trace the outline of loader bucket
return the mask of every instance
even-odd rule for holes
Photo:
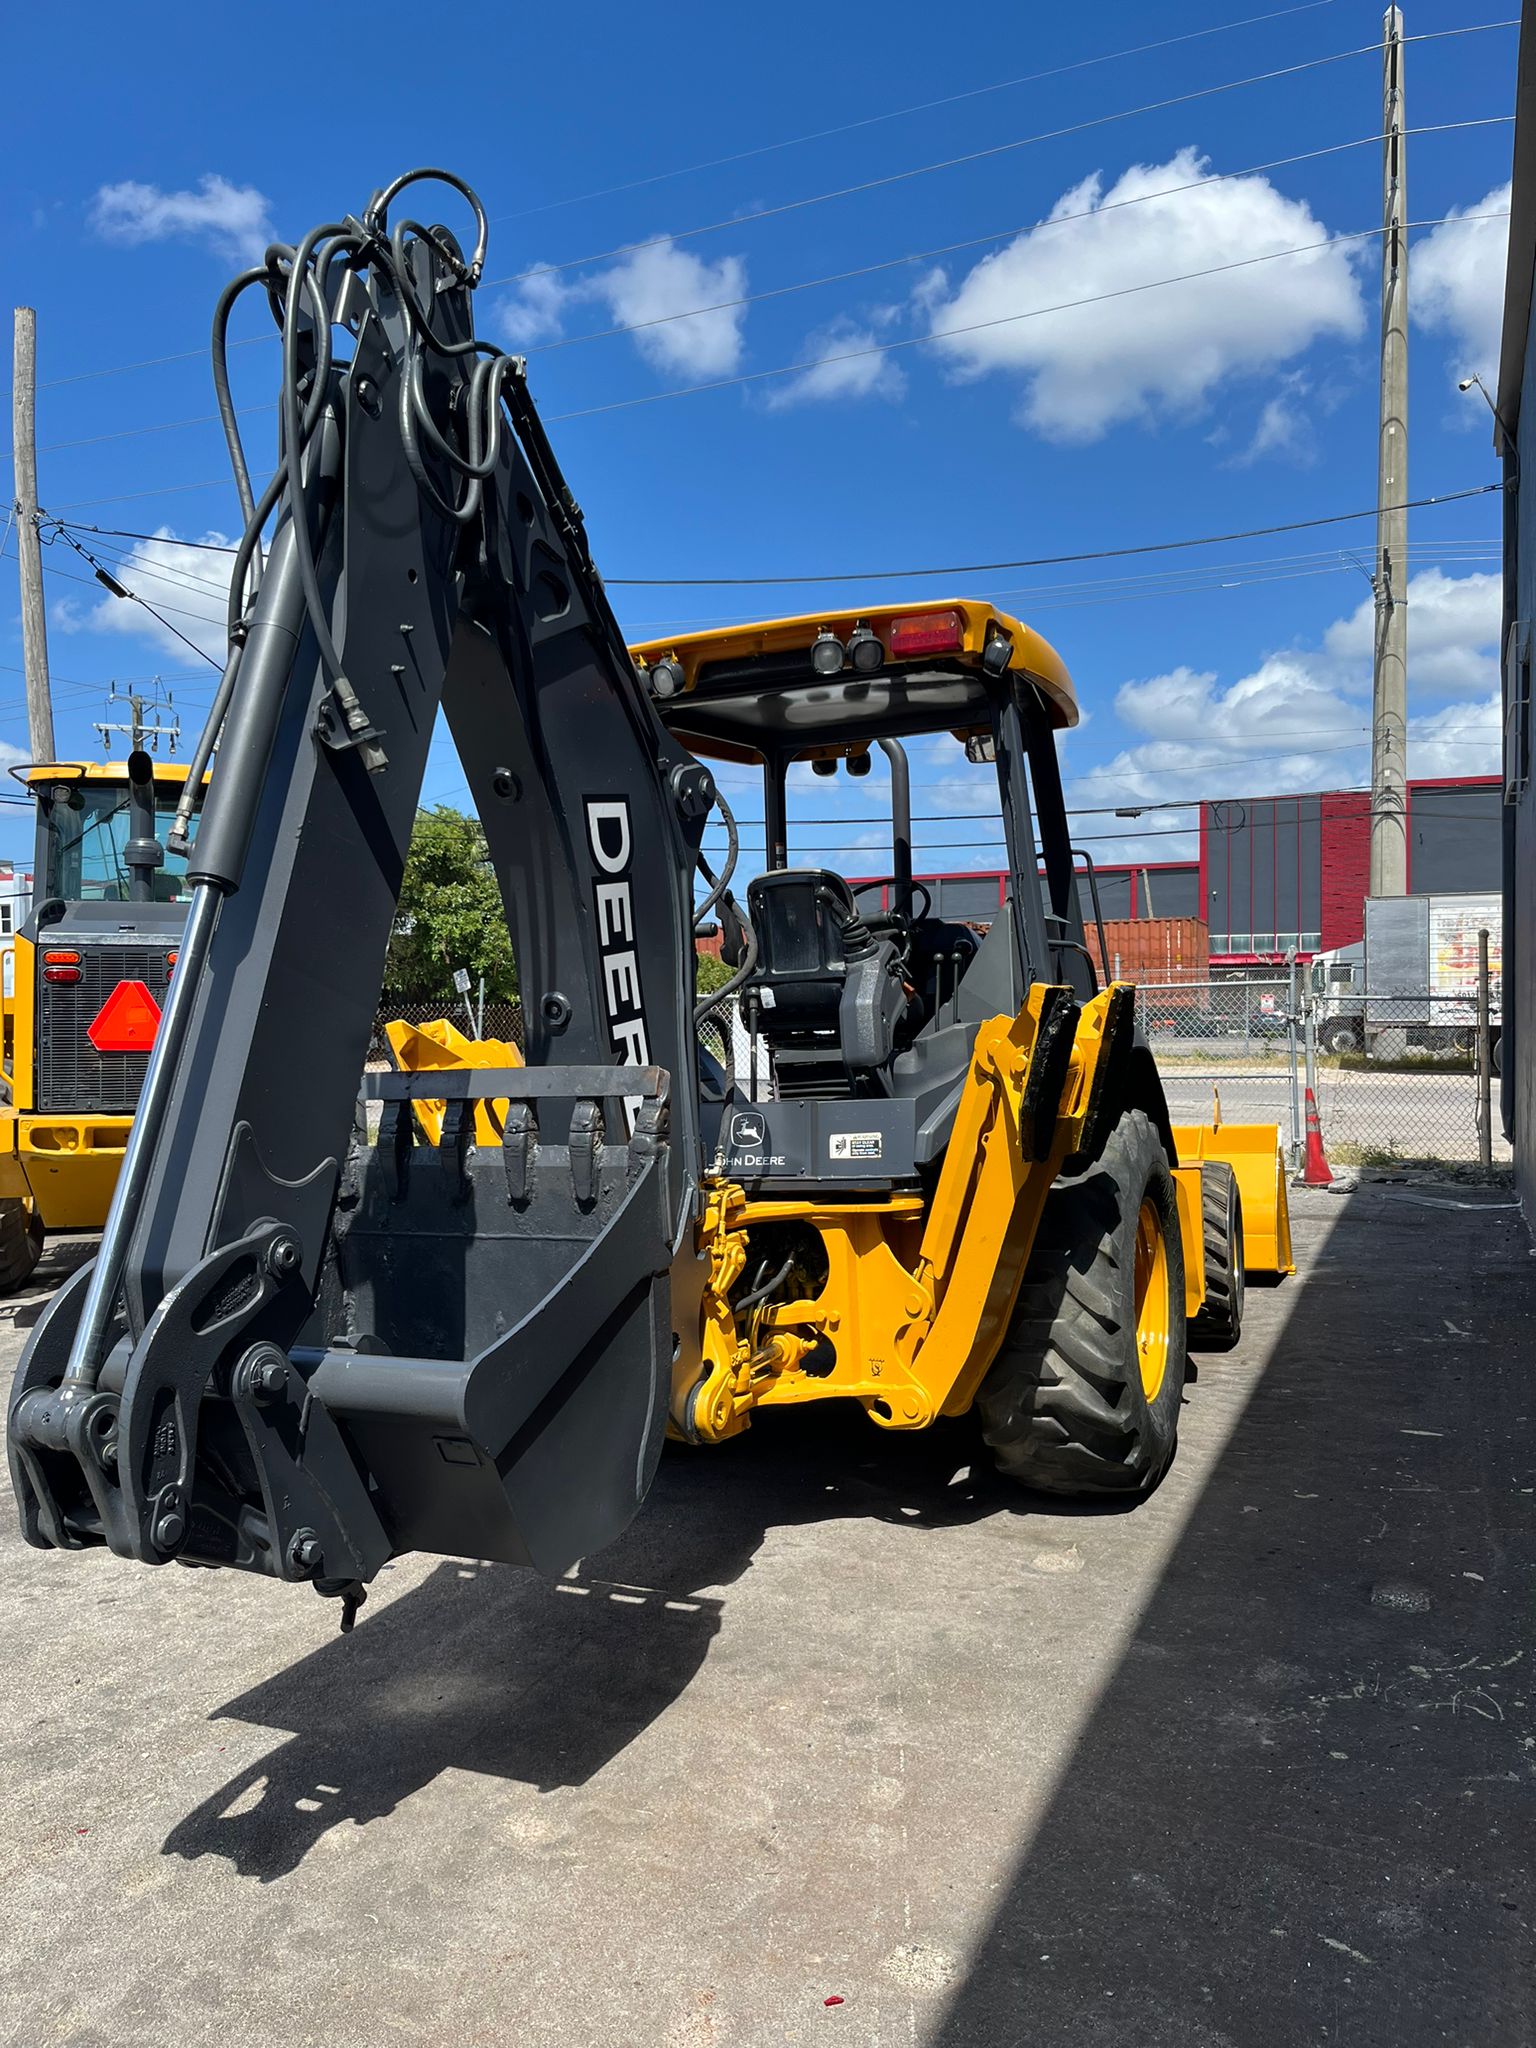
[[[417,1026],[400,1019],[387,1020],[384,1031],[399,1070],[412,1072],[522,1066],[525,1062],[517,1045],[503,1040],[471,1040],[447,1018],[436,1018]],[[475,1141],[477,1145],[500,1144],[508,1106],[505,1097],[475,1104]],[[427,1144],[440,1142],[447,1103],[440,1099],[415,1101],[415,1115]]]
[[[1276,1125],[1224,1123],[1214,1126],[1173,1126],[1179,1164],[1187,1166],[1209,1161],[1222,1161],[1232,1167],[1242,1204],[1244,1262],[1249,1272],[1289,1275],[1295,1272],[1291,1238],[1285,1173]]]

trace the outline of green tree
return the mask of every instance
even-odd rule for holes
[[[736,971],[716,956],[700,952],[696,961],[696,991],[700,996],[712,993],[726,983]]]
[[[455,968],[466,968],[475,982],[484,974],[488,998],[505,1000],[517,996],[516,972],[502,905],[479,821],[446,804],[417,812],[385,973],[385,995],[399,1002],[456,1001],[452,978]]]

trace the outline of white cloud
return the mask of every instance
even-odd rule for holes
[[[1454,210],[1448,219],[1413,246],[1410,267],[1410,306],[1417,325],[1449,336],[1455,353],[1451,368],[1457,377],[1477,373],[1491,385],[1497,376],[1508,238],[1508,219],[1467,217],[1508,212],[1512,186],[1507,182],[1467,209]]]
[[[172,631],[141,604],[106,593],[94,604],[67,598],[51,607],[51,623],[62,633],[96,632],[127,633],[164,653],[186,659],[187,651],[178,631],[222,668],[226,654],[227,582],[231,558],[180,541],[170,530],[162,527],[152,539],[136,542],[126,560],[107,565],[115,580],[166,616],[177,631]],[[201,538],[219,548],[230,545],[225,535],[211,530]]]
[[[552,266],[537,267],[521,280],[517,294],[496,308],[505,336],[513,346],[525,347],[562,334],[564,306],[572,294],[572,285]]]
[[[1410,773],[1416,778],[1466,776],[1499,772],[1502,755],[1502,696],[1497,690],[1482,702],[1470,705],[1452,705],[1426,717],[1410,719],[1409,736]]]
[[[782,410],[802,404],[877,397],[893,401],[900,399],[906,391],[906,375],[888,354],[871,353],[878,345],[876,329],[841,315],[807,338],[805,353],[813,359],[811,367],[786,382],[770,388],[765,402],[771,410]]]
[[[1408,654],[1410,689],[1472,695],[1496,690],[1499,678],[1498,653],[1503,588],[1499,574],[1479,572],[1451,578],[1436,566],[1411,577],[1408,586]],[[1341,666],[1352,666],[1360,685],[1368,684],[1374,633],[1374,598],[1366,597],[1348,619],[1335,622],[1324,635],[1324,652]]]
[[[196,190],[167,191],[153,185],[129,180],[100,187],[91,205],[90,225],[105,238],[132,244],[175,238],[203,241],[218,254],[248,264],[259,262],[274,233],[270,220],[270,201],[254,187],[238,186],[216,174],[204,175]]]
[[[743,308],[723,303],[743,296],[746,284],[745,263],[736,256],[725,256],[712,265],[667,241],[636,249],[605,273],[599,286],[617,321],[637,329],[634,340],[642,355],[655,367],[701,375],[729,374],[740,364]],[[682,318],[670,318],[691,308],[720,305],[721,309]],[[665,320],[665,325],[645,327],[644,322]]]
[[[1002,323],[938,343],[961,375],[1008,371],[1026,379],[1020,419],[1052,439],[1083,442],[1097,439],[1119,421],[1194,412],[1226,378],[1274,369],[1325,336],[1354,337],[1364,329],[1363,305],[1349,245],[1318,247],[1326,232],[1304,201],[1288,199],[1262,177],[1243,177],[1176,191],[1207,174],[1207,160],[1188,147],[1163,164],[1132,166],[1108,190],[1097,173],[1062,195],[1048,219],[976,265],[950,296],[936,277],[925,278],[917,297],[937,331],[991,321]],[[1019,314],[1290,249],[1304,251],[1286,259],[1025,319]]]
[[[497,316],[504,339],[512,347],[528,347],[562,335],[567,308],[585,303],[604,306],[615,323],[633,329],[635,346],[652,368],[698,376],[730,375],[740,364],[745,307],[730,303],[745,296],[747,276],[744,260],[730,254],[710,264],[664,238],[635,249],[605,270],[571,277],[541,265],[521,281],[518,292],[498,307]]]
[[[1298,466],[1311,466],[1317,459],[1316,439],[1310,415],[1301,401],[1310,389],[1310,381],[1298,372],[1282,378],[1280,387],[1262,406],[1253,437],[1245,450],[1234,459],[1234,466],[1247,467],[1267,456],[1286,460]]]
[[[1119,806],[1241,797],[1244,792],[1302,792],[1362,785],[1368,778],[1373,610],[1370,599],[1327,629],[1319,646],[1273,652],[1229,686],[1213,673],[1182,666],[1122,685],[1114,704],[1121,722],[1143,736],[1085,774],[1065,779],[1069,804]],[[1411,712],[1408,767],[1413,778],[1495,772],[1500,752],[1500,702],[1494,653],[1499,625],[1499,578],[1479,573],[1456,578],[1432,568],[1409,584],[1409,678],[1413,704],[1444,695],[1478,693],[1478,700]],[[1129,836],[1112,857],[1182,858],[1183,840],[1168,838],[1135,845]],[[1182,826],[1190,814],[1181,810],[1144,818],[1146,829]]]

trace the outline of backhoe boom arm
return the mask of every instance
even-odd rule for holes
[[[257,504],[236,570],[230,674],[216,765],[189,867],[194,907],[96,1269],[55,1297],[24,1354],[12,1409],[12,1461],[29,1539],[67,1547],[100,1540],[140,1560],[227,1563],[336,1585],[367,1579],[395,1549],[423,1546],[560,1567],[618,1532],[643,1496],[660,1443],[671,1344],[665,1274],[693,1213],[700,1166],[692,1016],[691,877],[714,784],[655,718],[590,561],[580,516],[539,425],[521,364],[474,341],[470,307],[485,235],[467,262],[448,230],[387,221],[398,184],[355,220],[328,224],[248,275],[282,310],[280,494]],[[472,1078],[509,1103],[505,1159],[460,1141],[473,1099],[450,1108],[439,1147],[406,1145],[387,1101],[379,1145],[368,1143],[356,1103],[438,707],[442,707],[478,810],[509,922],[527,1026],[527,1068]],[[250,602],[262,520],[272,513],[273,543]]]

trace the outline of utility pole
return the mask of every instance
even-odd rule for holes
[[[45,609],[38,518],[35,445],[36,315],[31,307],[17,307],[14,312],[13,376],[13,457],[20,582],[24,666],[30,752],[35,761],[53,760],[55,748],[48,670]]]
[[[1408,271],[1405,186],[1403,17],[1395,5],[1385,12],[1383,31],[1383,204],[1377,538],[1376,542],[1371,801],[1370,892],[1375,897],[1407,894],[1407,513],[1407,317]]]

